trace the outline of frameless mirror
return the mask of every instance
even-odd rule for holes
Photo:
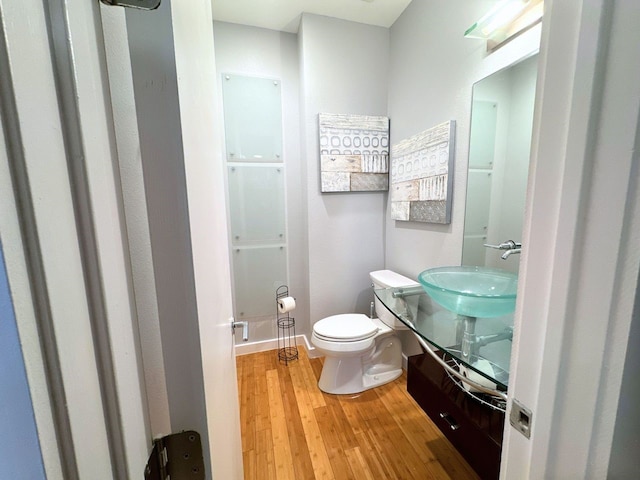
[[[517,254],[505,255],[507,249],[488,248],[485,244],[497,246],[510,240],[520,244],[521,240],[529,165],[537,73],[537,54],[478,82],[473,86],[468,175],[462,265],[488,266],[517,273],[520,258]]]

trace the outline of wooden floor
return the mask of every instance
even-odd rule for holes
[[[245,479],[299,480],[304,479],[455,479],[478,479],[474,472],[406,392],[406,375],[384,386],[355,395],[331,395],[322,393],[316,385],[322,369],[322,359],[308,359],[304,348],[300,348],[300,359],[286,365],[278,363],[276,350],[237,357]]]

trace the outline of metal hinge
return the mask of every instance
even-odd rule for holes
[[[144,476],[145,480],[178,480],[182,479],[199,480],[205,480],[205,470],[200,435],[194,431],[187,431],[177,434],[173,434],[154,440],[153,449],[146,466]]]
[[[120,6],[124,7],[140,9],[145,10],[153,10],[158,8],[161,4],[161,0],[100,0],[102,3],[113,6]]]

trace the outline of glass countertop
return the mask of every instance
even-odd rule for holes
[[[395,288],[375,289],[375,295],[401,322],[435,348],[447,353],[462,367],[469,369],[496,384],[498,390],[507,390],[509,377],[511,349],[511,334],[513,327],[513,314],[492,318],[479,318],[474,321],[474,331],[477,341],[476,354],[466,357],[462,352],[462,341],[465,330],[465,321],[468,317],[460,316],[441,307],[428,296],[420,286]],[[486,364],[492,365],[487,370]]]

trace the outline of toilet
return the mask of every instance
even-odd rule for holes
[[[330,316],[320,320],[314,324],[311,342],[325,357],[324,365],[318,385],[323,392],[334,394],[355,394],[391,382],[402,374],[402,350],[400,340],[395,334],[396,330],[407,330],[406,326],[400,322],[375,296],[375,311],[378,318],[370,318],[363,314],[348,313]],[[370,273],[373,289],[384,288],[413,286],[420,285],[408,278],[389,270],[381,270]]]

